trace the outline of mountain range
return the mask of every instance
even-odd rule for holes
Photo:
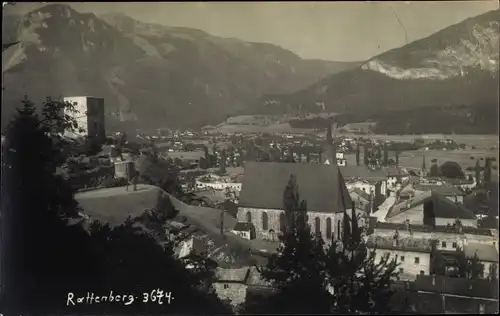
[[[455,25],[450,26],[427,37],[410,43],[402,47],[388,51],[372,58],[358,67],[337,74],[333,74],[298,92],[285,95],[268,95],[261,98],[253,109],[258,114],[280,114],[284,112],[291,112],[301,115],[318,112],[329,112],[355,114],[364,113],[368,117],[380,116],[381,111],[387,113],[394,111],[405,111],[413,115],[418,111],[424,112],[431,109],[471,108],[479,107],[489,109],[489,115],[496,116],[498,106],[499,36],[499,11],[495,10],[466,20]],[[491,131],[498,131],[493,125]]]
[[[463,132],[497,133],[499,40],[499,10],[491,11],[448,27],[429,36],[363,61],[353,63],[303,59],[292,52],[275,45],[217,37],[195,29],[144,23],[119,13],[97,16],[91,13],[79,13],[67,5],[51,4],[24,15],[4,15],[2,31],[3,41],[21,41],[2,53],[3,87],[2,123],[6,121],[25,93],[35,102],[48,96],[89,95],[104,97],[108,121],[137,121],[140,127],[188,127],[219,122],[232,114],[260,114],[304,116],[314,113],[343,113],[352,122],[373,119],[387,128],[379,132],[451,132],[458,126],[465,126]],[[448,122],[444,131],[436,130],[444,120]],[[407,130],[411,124],[419,128]]]
[[[139,126],[158,127],[172,126],[184,127],[221,121],[226,116],[236,111],[245,111],[254,100],[264,94],[288,94],[304,88],[329,75],[356,67],[362,63],[340,62],[302,59],[292,52],[272,44],[250,42],[213,36],[200,30],[144,23],[119,13],[100,16],[90,13],[80,13],[66,5],[50,4],[24,15],[9,15],[4,17],[2,30],[3,42],[10,40],[21,42],[3,53],[2,62],[4,91],[2,110],[2,123],[6,122],[21,99],[27,94],[31,100],[38,102],[47,96],[55,97],[77,95],[101,96],[105,98],[107,119],[114,121],[139,121]]]

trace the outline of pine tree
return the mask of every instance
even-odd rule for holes
[[[474,253],[474,257],[468,260],[467,269],[467,276],[471,279],[480,279],[483,277],[484,271],[484,266],[479,260],[476,253],[475,255]]]
[[[365,143],[364,148],[364,165],[367,166],[369,165],[369,153],[367,145]]]
[[[224,150],[222,150],[221,155],[219,167],[221,175],[222,174],[226,174],[226,151]]]
[[[485,163],[483,175],[484,179],[484,183],[486,186],[490,184],[491,183],[492,169],[492,163],[491,158],[485,158]]]
[[[9,225],[2,228],[2,268],[3,312],[15,314],[30,311],[35,313],[50,307],[60,306],[60,298],[66,296],[70,291],[89,289],[89,281],[96,272],[96,264],[90,260],[90,254],[86,245],[86,234],[80,226],[68,226],[67,222],[78,215],[77,204],[73,197],[74,192],[62,177],[56,174],[56,170],[66,161],[68,144],[56,131],[70,129],[77,129],[77,123],[67,115],[60,115],[64,108],[72,110],[71,105],[47,99],[43,105],[41,117],[37,115],[34,104],[27,100],[23,100],[23,105],[6,128],[2,167],[2,222]]]
[[[384,166],[388,166],[389,165],[389,161],[388,148],[387,144],[384,144]]]
[[[356,165],[359,166],[360,164],[360,147],[359,142],[357,142],[356,149]]]
[[[284,210],[287,220],[287,228],[282,236],[280,236],[281,245],[278,249],[278,254],[273,255],[269,260],[268,264],[259,269],[263,278],[273,284],[276,289],[277,293],[268,298],[259,300],[256,304],[247,304],[244,312],[253,313],[327,313],[330,309],[330,302],[329,295],[326,290],[326,277],[323,264],[324,260],[324,244],[321,238],[312,234],[305,220],[306,208],[305,203],[300,202],[296,178],[292,174],[284,193]]]
[[[350,313],[356,314],[365,313],[385,313],[390,312],[389,301],[394,292],[390,287],[391,283],[397,276],[395,270],[397,265],[394,259],[390,261],[385,259],[378,263],[375,262],[375,251],[367,248],[362,238],[362,232],[357,223],[354,205],[352,205],[351,220],[345,211],[342,238],[332,245],[327,252],[326,267],[328,274],[329,284],[333,292],[332,312],[345,314]]]

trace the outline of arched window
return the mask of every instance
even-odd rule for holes
[[[250,211],[248,211],[246,215],[246,219],[248,223],[251,223],[252,221],[252,216]]]
[[[268,229],[268,216],[266,212],[263,212],[262,215],[262,229],[265,231],[269,230]]]
[[[326,238],[331,239],[332,237],[332,223],[331,218],[327,218],[326,223]]]
[[[321,222],[319,217],[316,217],[315,220],[315,233],[317,234],[321,234]]]
[[[280,213],[279,217],[280,225],[280,230],[281,232],[285,232],[286,228],[286,220],[285,215],[284,213]]]
[[[341,238],[341,222],[339,219],[337,222],[337,237],[339,241]]]

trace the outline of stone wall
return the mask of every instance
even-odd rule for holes
[[[284,213],[284,210],[266,209],[261,209],[241,207],[238,209],[237,218],[239,222],[247,222],[248,220],[247,214],[251,213],[251,221],[256,230],[257,239],[271,239],[276,238],[275,235],[281,232],[280,215]],[[307,212],[308,218],[308,224],[310,225],[312,232],[316,232],[316,218],[319,218],[319,225],[323,238],[327,241],[331,239],[327,234],[327,222],[329,218],[331,222],[331,232],[335,239],[337,237],[338,224],[339,220],[341,226],[343,222],[343,213],[329,213]],[[267,216],[267,220],[268,224],[266,229],[264,225],[263,217],[265,216],[264,212]],[[362,215],[363,211],[357,211],[358,216]],[[363,225],[363,221],[361,220],[359,225]],[[350,215],[350,211],[348,211],[349,217]]]

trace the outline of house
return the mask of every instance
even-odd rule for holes
[[[368,248],[375,250],[375,260],[381,262],[384,258],[393,259],[399,264],[398,268],[400,275],[400,279],[405,280],[411,280],[415,279],[416,275],[430,275],[431,257],[434,241],[427,239],[417,239],[410,237],[403,237],[395,235],[391,237],[384,237],[373,235],[368,236],[366,243]]]
[[[459,189],[451,185],[445,183],[440,185],[422,183],[418,183],[413,186],[417,194],[421,192],[427,192],[429,191],[434,192],[456,203],[463,203],[464,198],[466,194]]]
[[[218,176],[214,174],[208,174],[196,178],[196,189],[210,189],[227,191],[234,192],[237,194],[241,191],[241,182],[235,182],[234,177],[224,176]]]
[[[486,278],[493,277],[498,278],[499,274],[498,267],[499,255],[498,251],[495,246],[483,244],[469,243],[463,246],[463,251],[465,256],[468,260],[472,260],[476,256],[479,261],[483,266],[483,277]]]
[[[234,228],[231,232],[245,239],[250,240],[255,239],[256,235],[255,230],[255,228],[252,223],[246,222],[237,222]]]
[[[371,212],[370,208],[373,198],[369,193],[360,189],[355,187],[356,188],[349,189],[349,191],[351,199],[355,204],[355,205],[358,209],[363,210],[368,214]]]
[[[375,194],[380,194],[386,197],[387,183],[387,174],[384,169],[380,169],[372,170],[365,166],[348,165],[339,167],[341,172],[349,187],[358,187],[363,190],[363,187],[367,193],[372,192]]]
[[[400,236],[405,237],[411,237],[417,239],[431,239],[436,241],[436,249],[443,251],[455,251],[461,249],[466,245],[470,243],[477,243],[494,246],[497,245],[497,240],[491,230],[471,227],[460,227],[456,225],[438,226],[433,227],[426,225],[421,225],[406,223],[395,223],[379,222],[374,225],[373,235],[391,238],[397,230]]]
[[[77,131],[72,131],[68,130],[64,131],[65,136],[72,138],[83,137],[81,136],[87,137],[98,145],[102,145],[106,139],[104,107],[104,98],[99,98],[87,96],[75,96],[73,97],[64,97],[64,102],[67,102],[71,104],[76,112],[66,108],[64,110],[64,114],[73,118],[77,121],[79,130]]]
[[[342,176],[337,166],[320,164],[278,163],[258,162],[246,162],[237,217],[238,221],[253,223],[256,230],[257,238],[263,239],[285,230],[286,219],[283,207],[283,194],[291,176],[295,176],[297,181],[300,199],[307,202],[307,220],[314,232],[322,234],[325,240],[330,240],[340,228],[344,212],[352,207],[352,202]],[[364,212],[360,211],[358,213],[361,217]]]
[[[453,225],[458,218],[464,227],[477,227],[477,220],[472,212],[460,203],[455,203],[449,199],[433,191],[426,191],[418,194],[410,199],[396,202],[389,211],[386,217],[385,221],[395,223],[404,223],[408,220],[410,224],[415,224],[419,225],[428,224],[435,226],[440,226]]]
[[[237,307],[242,304],[250,300],[256,296],[266,295],[275,291],[271,284],[263,279],[255,266],[245,266],[247,267],[225,269],[219,268],[216,269],[216,280],[214,283],[215,292],[222,301],[227,300],[233,307]]]
[[[237,307],[239,305],[245,302],[247,293],[247,281],[249,277],[250,273],[250,267],[243,267],[235,269],[230,269],[216,268],[216,280],[213,284],[216,293],[219,298],[223,301],[228,301],[233,307]]]
[[[390,166],[392,167],[387,167],[386,166],[385,171],[387,175],[387,184],[388,188],[395,187],[396,183],[398,182],[398,178],[402,183],[408,179],[409,175],[406,169],[402,168],[398,166]]]
[[[498,313],[498,282],[494,281],[478,279],[456,278],[441,276],[432,276],[418,275],[414,286],[419,296],[423,294],[432,295],[439,295],[441,298],[441,304],[433,308],[438,308],[447,313],[466,313],[471,314]],[[436,314],[436,311],[431,312]]]

